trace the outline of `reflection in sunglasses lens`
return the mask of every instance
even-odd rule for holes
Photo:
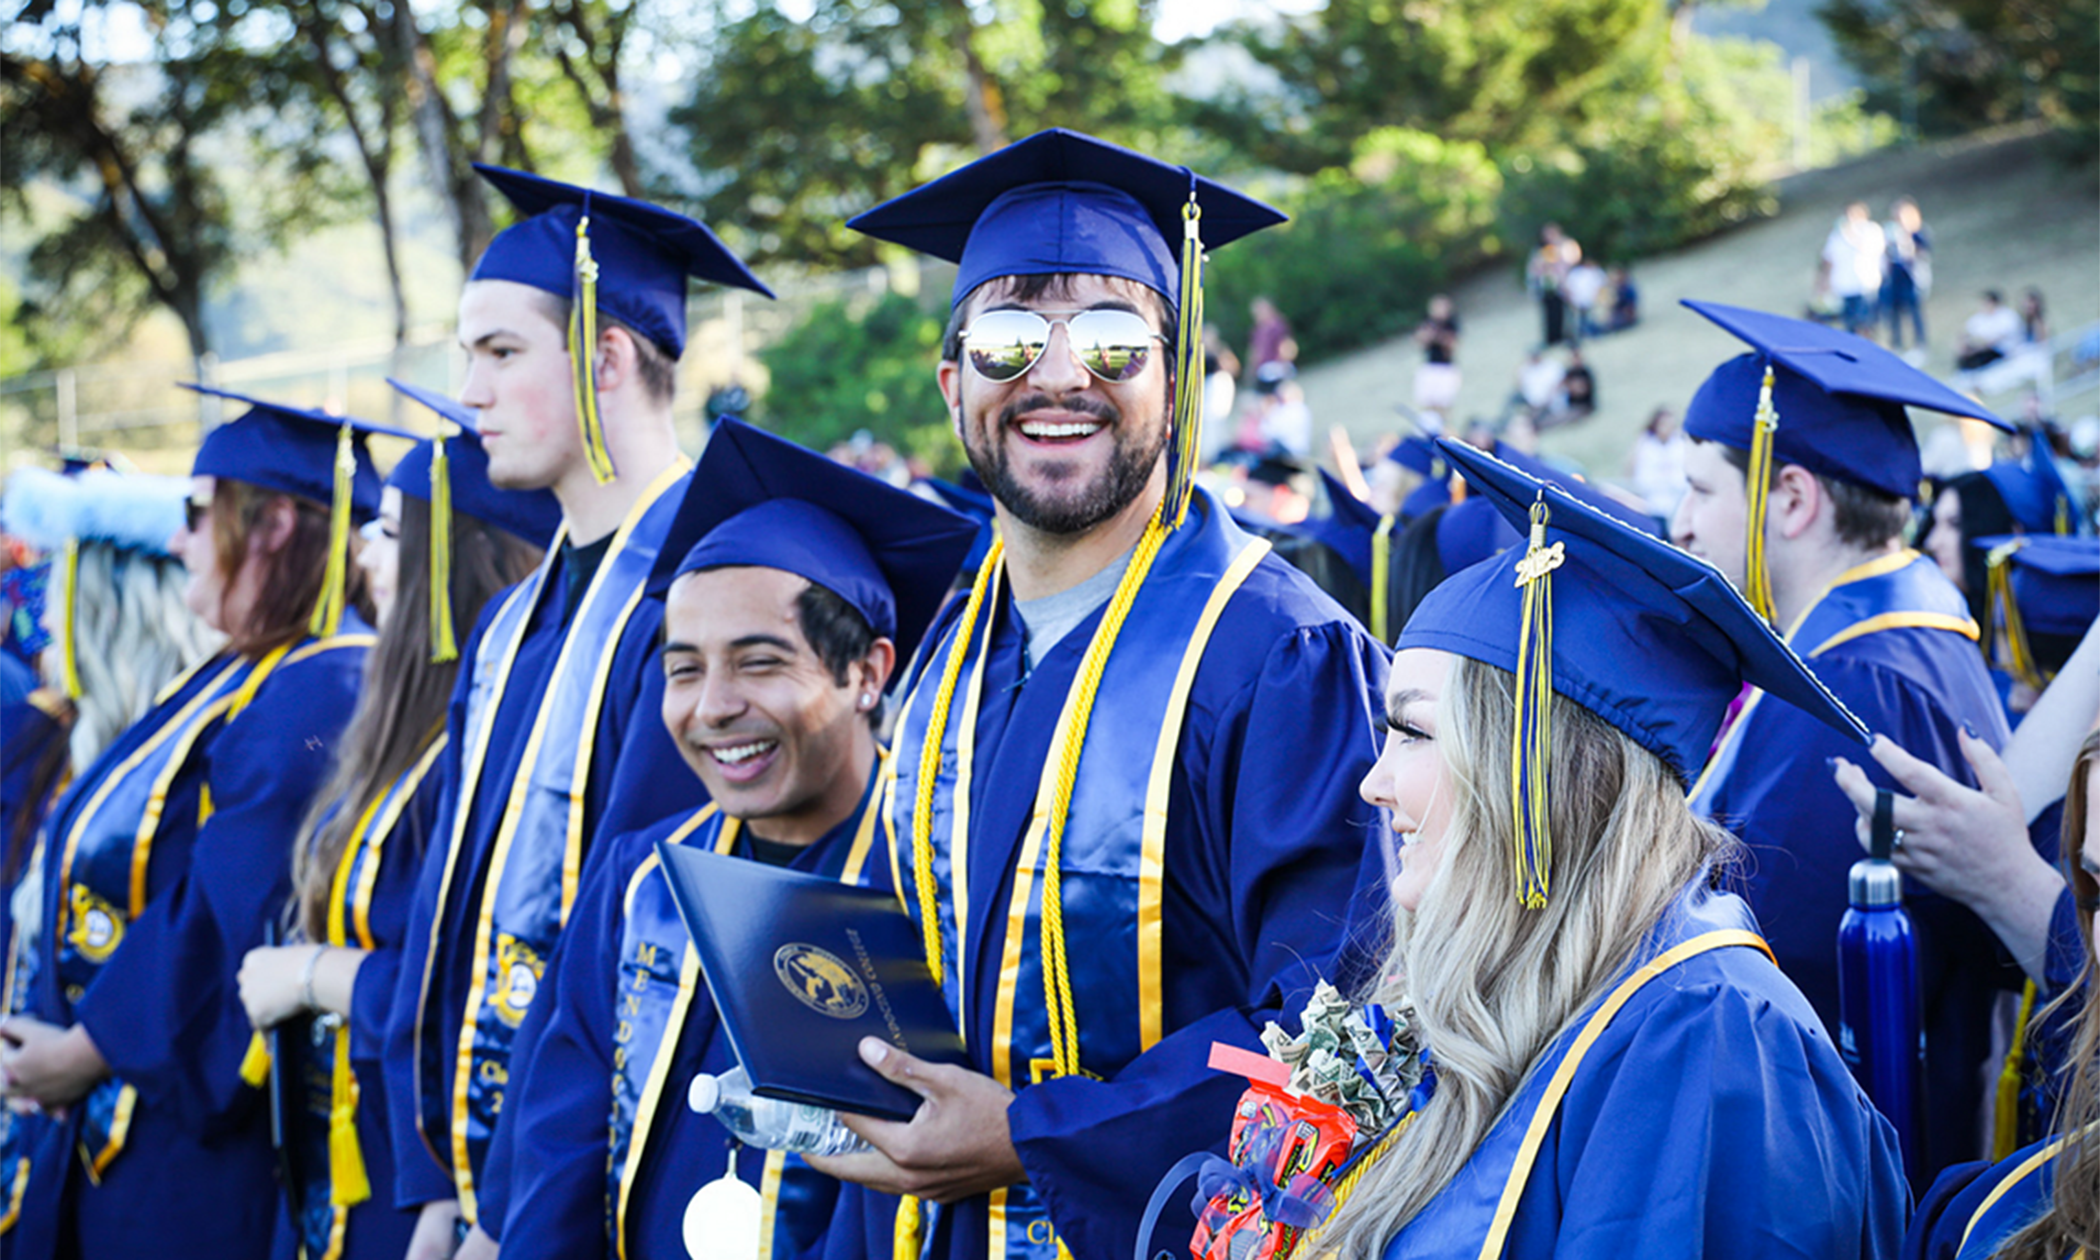
[[[964,334],[972,368],[994,382],[1012,381],[1033,367],[1047,348],[1052,327],[1063,323],[1073,352],[1093,375],[1109,383],[1120,383],[1141,374],[1148,361],[1152,340],[1164,340],[1137,314],[1118,310],[1090,310],[1052,320],[1032,311],[992,311],[978,318]]]

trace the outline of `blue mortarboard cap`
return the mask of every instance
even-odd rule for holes
[[[2045,432],[2032,432],[2027,453],[2020,460],[2001,460],[1992,464],[1983,474],[1999,492],[2008,510],[2020,528],[2035,534],[2084,533],[2077,497],[2072,494],[2058,467]]]
[[[1369,588],[1371,581],[1373,538],[1382,520],[1374,508],[1358,498],[1339,477],[1323,467],[1318,470],[1330,506],[1327,514],[1307,519],[1301,527],[1303,532],[1334,550]]]
[[[775,296],[704,224],[649,203],[585,189],[502,167],[476,163],[475,169],[526,217],[495,237],[474,267],[471,280],[504,280],[524,284],[569,300],[573,298],[578,222],[588,212],[591,251],[597,266],[597,307],[641,333],[676,360],[685,347],[687,276],[739,287],[770,297]]]
[[[1484,499],[1470,498],[1449,508],[1436,524],[1436,543],[1440,564],[1446,574],[1454,574],[1524,540],[1493,502]],[[1497,443],[1496,457],[1529,477],[1554,486],[1631,529],[1653,537],[1657,535],[1654,520],[1621,503],[1579,479],[1503,443]]]
[[[794,573],[839,595],[866,618],[877,634],[895,641],[901,670],[938,610],[979,529],[974,521],[797,445],[729,418],[715,427],[662,547],[651,583],[652,592],[665,592],[677,576],[704,569],[731,566],[767,567]]]
[[[1121,277],[1149,287],[1173,303],[1179,301],[1182,216],[1193,186],[1201,211],[1200,230],[1206,248],[1215,248],[1287,219],[1276,210],[1185,169],[1073,131],[1050,128],[852,218],[847,225],[862,233],[959,264],[952,300],[958,304],[982,283],[1000,276],[1075,273]]]
[[[1551,572],[1552,690],[1589,710],[1659,757],[1688,785],[1702,766],[1728,707],[1747,680],[1865,744],[1871,735],[1714,567],[1595,508],[1560,488],[1460,443],[1444,441],[1442,447],[1476,491],[1512,524],[1527,529],[1533,504],[1542,498],[1550,515],[1543,531],[1547,545],[1564,548],[1564,560]],[[1528,549],[1515,547],[1452,576],[1423,599],[1395,646],[1443,649],[1517,674],[1524,586],[1516,579]]]
[[[277,403],[205,385],[184,383],[183,388],[247,405],[251,410],[207,433],[195,457],[191,475],[230,479],[305,498],[326,506],[332,502],[339,431],[350,428],[356,467],[350,484],[352,513],[361,520],[378,514],[381,481],[366,445],[367,436],[382,435],[415,441],[414,433],[366,420]]]
[[[1986,537],[1976,543],[1994,556],[2004,547],[2006,560],[2012,565],[2010,590],[2025,629],[2039,633],[2070,636],[2082,635],[2100,616],[2100,538],[2030,534]]]
[[[563,514],[558,499],[548,490],[509,490],[496,487],[489,481],[487,453],[478,435],[475,412],[438,393],[389,378],[388,382],[400,393],[424,405],[457,428],[445,435],[450,508],[506,531],[535,547],[548,547],[561,523]],[[391,470],[386,484],[427,503],[433,499],[431,476],[437,440],[426,438],[410,449]]]
[[[1404,438],[1389,451],[1386,458],[1425,477],[1441,481],[1450,471],[1442,462],[1432,437],[1412,435]]]
[[[1905,408],[1911,405],[2009,427],[1993,413],[1862,337],[1816,323],[1715,303],[1687,300],[1683,304],[1754,347],[1752,352],[1723,363],[1703,382],[1686,411],[1684,429],[1692,438],[1751,450],[1765,369],[1773,368],[1772,404],[1778,419],[1771,446],[1777,460],[1905,498],[1915,497],[1922,474],[1918,445]]]
[[[961,573],[972,575],[976,573],[989,553],[995,534],[995,509],[993,499],[973,472],[965,469],[962,482],[956,483],[930,477],[921,479],[919,484],[941,504],[971,519],[979,526],[976,539],[961,566]]]

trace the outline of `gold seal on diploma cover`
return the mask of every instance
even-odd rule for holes
[[[777,950],[773,959],[774,970],[783,985],[802,1003],[818,1013],[837,1019],[851,1019],[863,1013],[869,1006],[869,994],[864,984],[840,958],[816,946],[791,942]]]

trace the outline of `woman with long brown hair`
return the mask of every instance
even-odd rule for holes
[[[262,940],[289,887],[291,837],[329,770],[332,747],[352,712],[370,630],[358,613],[363,587],[351,565],[350,523],[377,508],[379,482],[363,439],[379,426],[228,394],[251,409],[207,434],[194,462],[187,517],[170,544],[189,572],[185,604],[228,641],[224,648],[178,680],[79,777],[52,811],[41,837],[42,891],[36,938],[20,950],[0,1034],[0,1065],[12,1109],[36,1112],[6,1170],[11,1255],[262,1257],[273,1229],[270,1144],[234,974],[243,952]]]
[[[1317,1237],[1290,1253],[1299,1257],[1816,1256],[1831,1260],[1885,1255],[1899,1236],[1908,1199],[1893,1130],[1861,1093],[1804,997],[1773,963],[1745,902],[1717,886],[1738,844],[1690,811],[1685,792],[1744,680],[1863,742],[1865,731],[1714,569],[1491,457],[1445,440],[1442,450],[1530,541],[1454,575],[1424,600],[1400,635],[1388,687],[1386,744],[1361,788],[1403,842],[1389,869],[1391,943],[1364,994],[1367,1027],[1401,1011],[1401,1039],[1379,1055],[1427,1053],[1426,1085],[1393,1097],[1404,1119],[1360,1140]]]
[[[257,1030],[285,1025],[300,1034],[280,1037],[291,1079],[313,1082],[281,1116],[293,1183],[286,1187],[289,1212],[277,1252],[321,1260],[355,1257],[396,1260],[406,1252],[417,1218],[393,1207],[394,1175],[379,1060],[417,871],[437,813],[446,711],[459,669],[457,642],[493,596],[532,572],[561,519],[549,493],[496,491],[468,412],[447,400],[397,383],[397,387],[440,413],[446,433],[411,449],[391,473],[360,561],[379,607],[381,636],[367,660],[361,701],[341,745],[333,773],[305,821],[294,854],[288,944],[251,949],[240,967],[241,1000]]]

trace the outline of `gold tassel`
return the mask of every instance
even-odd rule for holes
[[[79,544],[77,539],[68,539],[65,545],[60,570],[61,591],[58,603],[63,624],[58,637],[63,688],[68,699],[77,701],[83,697],[84,691],[78,672],[77,631],[79,564]]]
[[[894,1221],[892,1260],[918,1260],[921,1248],[922,1218],[921,1202],[917,1197],[906,1195],[901,1198]]]
[[[331,1099],[328,1140],[331,1206],[351,1207],[370,1199],[370,1188],[358,1138],[356,1123],[359,1089],[350,1064],[350,1032],[347,1023],[338,1026],[334,1034],[336,1042],[331,1084]]]
[[[2039,667],[2024,628],[2024,622],[2011,588],[2012,557],[2024,544],[2024,539],[2017,538],[1991,550],[1986,557],[1988,598],[1995,608],[2002,633],[1999,640],[2006,669],[2018,680],[2037,690],[2045,688],[2049,680]]]
[[[1997,1085],[1992,1152],[1993,1161],[2003,1161],[2020,1146],[2017,1133],[2019,1097],[2024,1071],[2029,1023],[2037,995],[2037,985],[2030,979],[2025,982],[2009,1047]]]
[[[568,341],[575,391],[575,403],[587,460],[595,480],[602,485],[615,479],[616,471],[606,443],[595,386],[594,366],[596,337],[595,308],[598,268],[591,252],[588,236],[589,218],[587,212],[578,222]]]
[[[1390,579],[1391,535],[1396,524],[1396,516],[1389,514],[1381,517],[1372,539],[1370,628],[1375,639],[1382,644],[1390,644],[1388,607]]]
[[[1759,615],[1770,622],[1775,614],[1765,556],[1765,526],[1773,461],[1773,445],[1779,418],[1773,403],[1774,369],[1768,364],[1765,369],[1754,419],[1746,481],[1748,503],[1746,560],[1747,580],[1746,600]]]
[[[1176,341],[1175,440],[1166,494],[1164,518],[1169,529],[1178,528],[1185,518],[1192,494],[1204,418],[1204,358],[1200,340],[1204,323],[1202,280],[1203,250],[1199,229],[1200,211],[1192,177],[1190,195],[1183,212],[1184,221]]]
[[[253,1033],[238,1070],[240,1079],[251,1088],[262,1088],[267,1084],[271,1061],[266,1039],[261,1032]]]
[[[453,530],[449,462],[446,443],[448,425],[441,422],[434,444],[430,473],[430,551],[429,558],[431,659],[433,663],[445,663],[457,660],[458,654],[450,593]]]
[[[1516,716],[1512,755],[1512,794],[1517,894],[1521,905],[1534,910],[1545,908],[1550,891],[1551,842],[1549,829],[1553,628],[1550,573],[1565,561],[1565,543],[1546,545],[1545,534],[1550,515],[1542,492],[1531,508],[1529,547],[1516,568],[1516,583],[1523,591],[1516,677]]]
[[[356,467],[352,427],[346,422],[339,428],[331,497],[328,554],[322,589],[310,619],[309,629],[314,636],[324,638],[336,634],[344,611],[353,484]]]

